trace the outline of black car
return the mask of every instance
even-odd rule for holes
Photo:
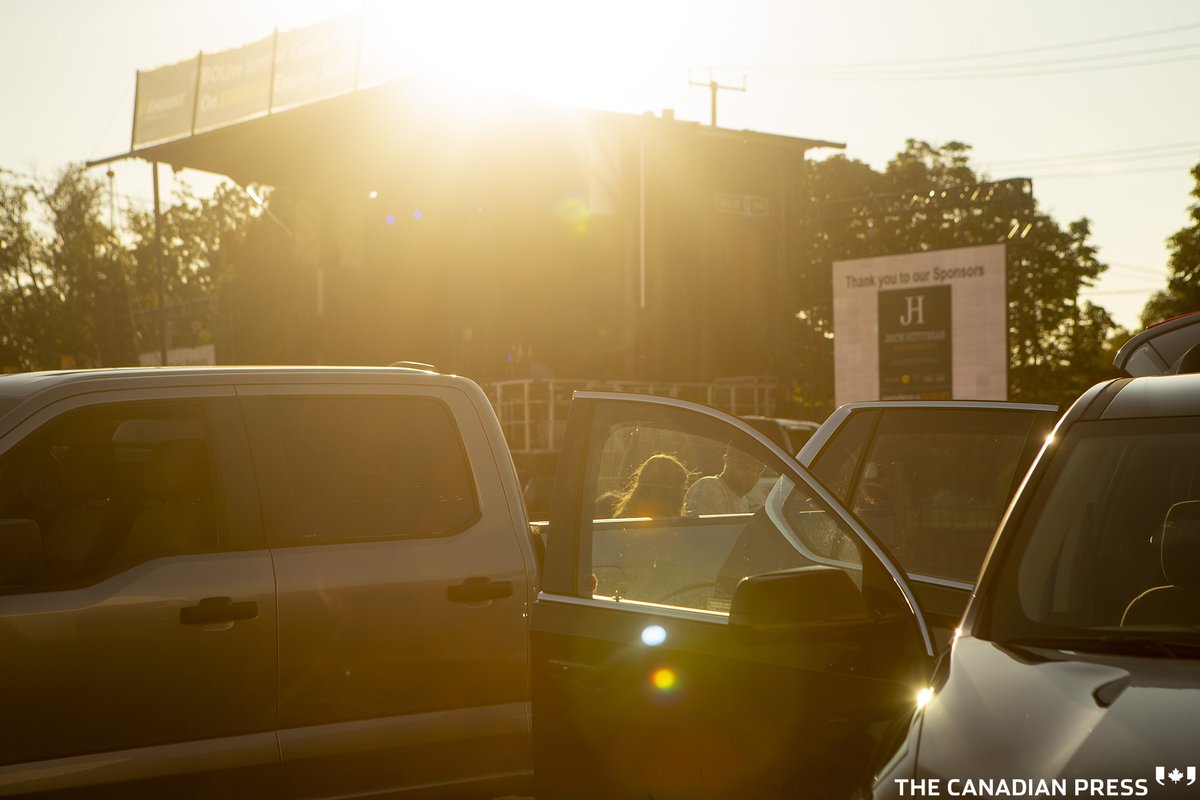
[[[1181,374],[1195,368],[1200,346],[1194,346],[1198,318],[1189,316],[1136,336],[1118,355],[1117,365],[1141,377],[1112,380],[1092,388],[1064,415],[1006,515],[958,635],[939,665],[894,759],[881,770],[875,789],[878,797],[997,795],[1025,791],[1028,795],[1079,797],[1161,795],[1196,784],[1200,731],[1200,451],[1200,374]]]

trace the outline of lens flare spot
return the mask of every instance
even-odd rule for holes
[[[588,221],[591,215],[590,210],[585,201],[579,198],[571,197],[559,200],[555,206],[555,214],[569,227],[578,234],[585,234],[588,229]]]
[[[651,677],[653,683],[656,688],[662,691],[670,691],[675,688],[677,681],[676,672],[666,667],[655,670]]]
[[[419,209],[414,209],[412,213],[413,220],[421,220],[423,216],[423,212]]]
[[[916,701],[917,709],[923,709],[930,701],[934,694],[933,688],[926,687],[917,692]]]
[[[387,214],[385,217],[385,223],[392,226],[395,222],[395,216],[392,214]]]
[[[645,628],[641,634],[641,640],[646,646],[653,647],[657,647],[665,642],[667,638],[667,632],[661,625],[652,625]]]

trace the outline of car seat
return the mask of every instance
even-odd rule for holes
[[[210,473],[205,443],[197,439],[166,440],[155,445],[145,466],[144,483],[148,498],[146,504],[134,521],[124,548],[126,558],[131,561],[138,561],[153,557],[208,550],[216,547],[218,538],[216,520],[211,497]]]
[[[1133,599],[1126,608],[1121,621],[1121,626],[1152,625],[1194,625],[1200,623],[1200,501],[1191,500],[1174,503],[1168,511],[1163,525],[1160,546],[1162,572],[1169,584],[1148,589]]]
[[[76,443],[64,458],[62,477],[66,506],[50,523],[43,542],[45,578],[51,582],[70,581],[88,570],[94,563],[109,533],[110,510],[109,483],[112,473],[112,451],[101,443]]]

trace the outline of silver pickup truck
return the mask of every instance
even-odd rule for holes
[[[581,394],[571,412],[549,528],[532,537],[509,452],[487,399],[472,381],[419,369],[283,367],[82,371],[4,376],[0,383],[0,795],[143,797],[499,796],[537,791],[539,797],[701,796],[792,791],[796,774],[838,788],[868,752],[880,702],[903,705],[893,659],[881,656],[913,623],[900,610],[922,608],[918,651],[902,650],[910,668],[938,650],[960,616],[998,519],[1055,416],[1049,407],[985,403],[866,403],[842,408],[814,435],[797,461],[744,422],[701,406],[648,396]],[[812,613],[836,613],[838,592],[860,598],[879,618],[846,641],[779,643],[762,619],[743,625],[732,594],[745,577],[832,563],[848,564],[858,583],[829,585]],[[628,490],[633,468],[656,452],[685,461],[690,481],[719,477],[723,457],[735,450],[758,463],[758,478],[741,511],[632,517],[602,510],[600,497]]]

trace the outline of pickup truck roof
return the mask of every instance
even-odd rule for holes
[[[0,376],[0,397],[26,397],[55,386],[84,381],[128,381],[131,385],[160,383],[168,374],[171,380],[184,383],[205,382],[233,382],[251,379],[269,382],[274,379],[293,379],[296,375],[315,376],[337,376],[371,374],[439,374],[430,370],[411,367],[337,366],[216,366],[212,367],[167,367],[107,368],[17,373]]]
[[[440,383],[453,382],[474,385],[465,379],[418,368],[363,366],[344,367],[324,366],[218,366],[214,367],[179,367],[113,368],[19,373],[0,376],[0,420],[14,414],[1,428],[6,428],[22,415],[19,409],[23,406],[33,410],[65,396],[85,391],[152,388],[167,385],[178,387],[212,385],[292,383],[299,381],[310,383],[334,383],[357,382],[369,376],[374,381],[409,382],[434,378]]]

